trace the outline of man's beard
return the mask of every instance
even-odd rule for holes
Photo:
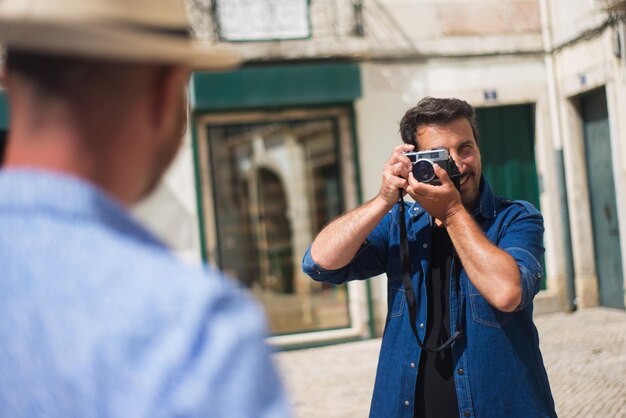
[[[468,182],[472,183],[468,185],[472,188],[464,191],[464,193],[461,193],[461,198],[463,206],[469,211],[473,210],[477,204],[479,199],[479,195],[480,177],[475,175],[473,172],[468,174]]]

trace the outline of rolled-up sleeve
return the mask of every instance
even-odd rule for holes
[[[388,213],[370,234],[362,244],[352,260],[349,264],[339,269],[333,270],[325,269],[316,262],[311,255],[311,246],[308,247],[303,257],[302,265],[303,271],[316,281],[320,281],[338,284],[353,280],[360,280],[369,278],[384,272],[386,267],[387,253],[389,234],[389,228],[391,220],[391,213]]]
[[[542,216],[536,208],[527,202],[516,202],[515,215],[508,220],[504,235],[499,242],[498,246],[514,258],[519,268],[522,293],[521,302],[518,310],[524,309],[530,305],[535,295],[539,292],[543,275],[543,269],[540,261],[544,252],[543,241],[543,235],[544,229]]]

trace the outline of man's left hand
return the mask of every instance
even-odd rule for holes
[[[440,179],[441,185],[434,185],[418,182],[411,172],[409,176],[409,185],[406,190],[411,197],[416,201],[432,216],[445,224],[453,216],[463,208],[459,192],[454,185],[445,170],[434,163],[435,175]]]

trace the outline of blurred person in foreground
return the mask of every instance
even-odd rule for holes
[[[3,79],[10,105],[10,131],[4,164],[0,176],[0,416],[113,417],[211,416],[216,417],[281,417],[289,415],[281,386],[264,340],[266,328],[263,312],[251,299],[216,271],[205,271],[182,265],[160,241],[129,217],[128,208],[153,190],[178,150],[186,125],[187,87],[191,69],[215,70],[235,66],[238,56],[227,50],[199,46],[191,42],[182,0],[80,0],[6,0],[0,3],[0,42],[6,46]]]
[[[554,403],[539,347],[538,335],[532,319],[532,300],[540,288],[543,224],[541,214],[528,202],[508,200],[494,195],[481,172],[481,160],[474,109],[465,100],[425,98],[405,114],[399,126],[404,145],[397,146],[384,168],[380,192],[375,198],[336,220],[322,230],[304,256],[303,269],[314,279],[337,284],[387,273],[388,311],[370,413],[372,417],[442,418],[453,417],[555,417]],[[406,152],[446,149],[457,169],[449,171],[434,163],[434,173],[438,181],[417,182],[412,163]],[[399,203],[399,191],[408,193],[417,203]],[[403,268],[400,248],[404,245],[409,255]],[[406,236],[400,231],[405,224]]]

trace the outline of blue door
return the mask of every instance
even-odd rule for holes
[[[580,100],[582,117],[590,203],[592,219],[594,249],[596,268],[598,278],[600,305],[624,309],[624,287],[620,239],[615,192],[615,188],[607,104],[605,90],[602,88],[581,96]]]

